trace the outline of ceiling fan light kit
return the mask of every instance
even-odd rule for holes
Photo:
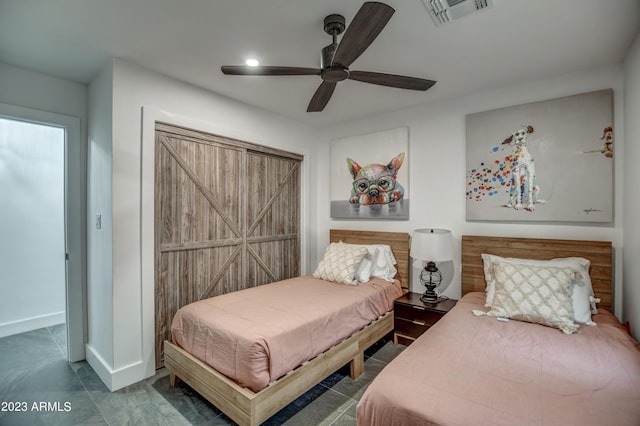
[[[260,66],[256,67],[242,66],[221,66],[222,72],[227,75],[250,75],[273,76],[300,75],[319,75],[322,81],[308,105],[307,112],[322,111],[329,101],[338,82],[349,79],[371,84],[404,89],[425,91],[435,84],[435,81],[414,77],[366,71],[350,71],[349,67],[371,44],[385,27],[395,11],[392,7],[380,2],[366,2],[361,7],[349,26],[345,27],[345,18],[341,15],[335,13],[324,18],[324,31],[332,37],[332,43],[322,49],[319,69],[300,67],[276,66]],[[344,32],[341,41],[337,43],[337,36]]]

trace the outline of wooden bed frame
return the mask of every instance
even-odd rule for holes
[[[481,254],[486,253],[506,257],[546,260],[563,257],[582,257],[591,261],[590,274],[595,295],[601,299],[599,306],[612,312],[613,300],[613,250],[611,242],[604,241],[546,239],[471,236],[463,235],[462,240],[462,295],[474,291],[485,291],[485,282],[483,264]]]
[[[364,350],[392,331],[394,326],[393,312],[389,312],[345,340],[298,367],[257,393],[240,386],[167,339],[164,344],[165,366],[170,373],[170,385],[175,386],[181,379],[238,424],[243,425],[259,425],[308,390],[346,364],[350,362],[350,376],[355,379],[364,372]],[[330,242],[342,241],[346,243],[361,244],[389,244],[397,261],[398,277],[404,289],[408,289],[409,263],[409,234],[384,232],[364,231],[330,230]]]

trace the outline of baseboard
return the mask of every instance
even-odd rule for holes
[[[52,326],[65,323],[66,321],[66,311],[59,312],[25,319],[12,322],[0,324],[0,338],[12,335]]]
[[[152,376],[147,374],[143,361],[136,362],[131,364],[114,370],[95,349],[87,343],[86,348],[86,360],[99,377],[107,387],[112,392],[145,379]]]

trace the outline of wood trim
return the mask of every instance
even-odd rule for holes
[[[206,241],[189,242],[179,243],[167,243],[159,245],[160,252],[169,252],[185,250],[194,250],[206,248],[216,248],[221,247],[236,246],[241,245],[244,240],[242,239],[226,239],[228,240]]]
[[[259,425],[322,380],[347,363],[351,361],[351,374],[357,376],[362,373],[364,367],[363,356],[364,350],[393,330],[393,312],[388,312],[352,336],[288,373],[259,392],[255,393],[246,388],[243,388],[170,341],[165,341],[165,366],[170,372],[170,383],[176,385],[178,377],[232,419],[240,425]]]
[[[299,235],[297,234],[281,234],[283,235],[263,236],[257,236],[247,237],[246,240],[248,244],[254,243],[267,242],[276,241],[293,240],[298,239]]]
[[[474,291],[485,291],[485,282],[483,264],[481,254],[486,253],[506,257],[546,260],[563,257],[582,257],[591,261],[590,274],[595,295],[601,299],[599,306],[612,312],[613,300],[613,250],[612,243],[608,241],[573,240],[551,239],[519,238],[476,236],[463,235],[462,240],[462,295]]]
[[[403,293],[409,292],[409,283],[410,269],[409,242],[410,234],[400,232],[366,231],[342,230],[332,229],[330,232],[330,242],[338,242],[340,241],[351,244],[388,244],[391,248],[397,263],[396,267],[398,271],[396,277],[400,282],[403,289]]]
[[[173,124],[156,121],[155,129],[167,133],[177,135],[181,137],[194,138],[194,141],[200,142],[205,141],[222,144],[225,146],[231,144],[236,147],[245,149],[257,153],[264,153],[281,157],[287,158],[298,161],[303,161],[304,156],[296,153],[268,147],[228,137],[191,129]]]

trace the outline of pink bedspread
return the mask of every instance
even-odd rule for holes
[[[448,314],[384,368],[366,391],[357,407],[358,426],[381,425],[562,425],[640,425],[640,352],[634,341],[623,330],[613,315],[606,311],[593,317],[598,326],[581,326],[578,334],[567,335],[556,329],[517,321],[501,322],[491,317],[473,317],[472,309],[484,310],[484,293],[470,293],[463,297]]]
[[[400,282],[390,283],[374,277],[370,282],[353,286],[324,281],[307,276],[303,276],[202,300],[183,307],[177,313],[172,322],[172,334],[174,342],[196,357],[241,385],[257,392],[304,362],[309,360],[348,337],[388,311],[392,310],[394,299],[401,295]]]

